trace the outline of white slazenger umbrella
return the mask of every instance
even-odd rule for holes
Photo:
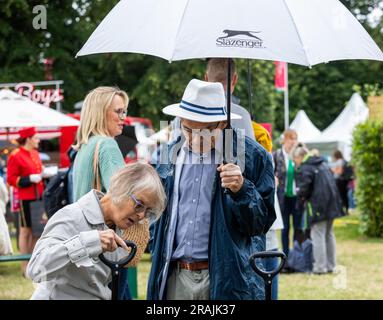
[[[79,126],[79,121],[50,108],[37,103],[12,91],[7,89],[0,90],[0,128],[5,128],[28,127],[32,126],[37,127],[54,127],[75,126]]]
[[[285,62],[308,66],[328,61],[346,59],[362,59],[383,60],[383,54],[354,16],[337,0],[165,0],[121,0],[110,12],[100,24],[77,55],[80,56],[98,53],[123,52],[143,53],[161,57],[170,61],[198,58],[218,57],[260,59]]]
[[[127,52],[147,54],[161,57],[170,61],[197,58],[207,58],[211,57],[260,59],[285,62],[308,66],[312,66],[319,63],[347,59],[366,59],[383,61],[383,53],[354,16],[337,0],[166,0],[121,0],[110,12],[99,25],[76,56],[100,53]],[[231,105],[230,90],[227,90],[227,99],[228,127],[230,127],[230,117]],[[228,81],[231,79],[229,66]]]

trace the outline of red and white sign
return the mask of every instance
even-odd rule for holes
[[[23,96],[27,97],[33,101],[49,106],[53,103],[55,103],[63,100],[64,98],[63,94],[62,89],[35,89],[35,86],[31,83],[23,82],[16,85],[14,89],[19,94]]]

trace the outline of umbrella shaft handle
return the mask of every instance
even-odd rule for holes
[[[119,269],[115,269],[113,270],[112,271],[112,284],[111,286],[112,296],[111,300],[117,300],[120,298],[118,297],[119,291],[119,285],[120,271]]]
[[[269,300],[268,301],[272,300],[272,279],[264,279],[265,283],[265,300]]]
[[[231,71],[231,58],[228,58],[227,61],[227,85],[226,89],[227,99],[227,128],[231,128],[231,86],[231,80],[232,76]]]
[[[227,76],[226,95],[227,95],[226,99],[227,111],[226,109],[227,115],[227,124],[225,129],[231,129],[231,80],[232,76],[231,71],[231,58],[227,58]],[[228,163],[226,156],[226,140],[225,133],[224,131],[223,142],[223,162],[224,164]]]

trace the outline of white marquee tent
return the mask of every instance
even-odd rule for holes
[[[313,124],[307,115],[304,110],[300,110],[293,121],[290,126],[290,128],[295,130],[297,132],[299,141],[305,143],[319,137],[321,133],[319,129]]]
[[[344,109],[329,127],[326,128],[319,137],[305,142],[309,148],[318,148],[321,153],[326,156],[330,156],[334,149],[339,149],[343,154],[346,160],[350,160],[351,156],[352,142],[352,137],[353,131],[357,125],[367,120],[369,111],[368,108],[361,97],[358,93],[354,93]]]

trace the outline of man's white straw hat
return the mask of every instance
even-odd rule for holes
[[[223,121],[227,120],[225,93],[222,84],[217,82],[207,82],[195,79],[194,79],[189,82],[186,88],[180,103],[170,105],[164,108],[163,109],[163,113],[173,116],[189,120],[206,123],[213,122]],[[231,119],[241,119],[241,116],[237,114],[231,113]]]

